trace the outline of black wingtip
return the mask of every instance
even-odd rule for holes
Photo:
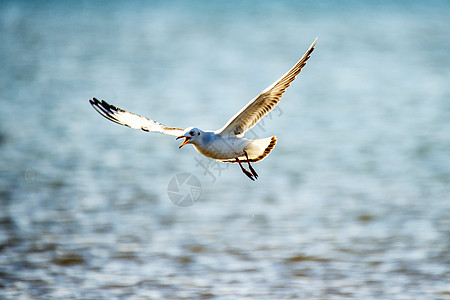
[[[101,108],[103,110],[109,113],[112,113],[112,110],[116,111],[118,110],[115,106],[111,105],[105,101],[103,100],[101,100],[101,101],[94,97],[91,99],[89,101],[92,106]]]
[[[99,103],[99,100],[97,98],[93,97],[93,98],[89,100],[90,104],[94,106],[95,105]]]
[[[93,97],[93,99],[89,101],[95,110],[104,117],[113,122],[129,127],[129,125],[125,124],[119,120],[115,114],[124,110],[119,109],[114,106],[109,104],[105,101],[103,100],[99,101],[97,98]]]

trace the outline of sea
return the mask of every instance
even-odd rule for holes
[[[234,1],[20,1],[0,1],[0,299],[450,299],[450,1]],[[267,158],[252,165],[260,176],[253,182],[244,175],[237,164],[220,163],[199,155],[190,144],[178,149],[181,142],[174,137],[136,130],[110,122],[98,114],[88,102],[93,97],[170,126],[183,128],[194,126],[206,130],[218,130],[249,101],[290,69],[317,37],[317,45],[306,66],[285,93],[279,105],[245,135],[250,139],[277,136],[278,144]]]

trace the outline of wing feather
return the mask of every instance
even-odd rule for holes
[[[317,39],[316,38],[304,55],[289,71],[259,94],[258,96],[253,99],[235,115],[232,117],[224,127],[216,131],[218,133],[222,135],[235,135],[241,137],[247,131],[257,124],[257,122],[274,108],[279,102],[283,94],[287,88],[300,72],[305,65],[311,54],[314,51]]]
[[[94,97],[93,99],[89,101],[94,108],[104,117],[113,122],[135,129],[140,129],[149,132],[154,132],[174,136],[178,136],[182,135],[184,130],[180,128],[172,127],[168,127],[158,122],[124,110],[109,104],[105,100],[100,101]]]

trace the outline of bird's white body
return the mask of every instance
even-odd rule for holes
[[[210,158],[218,160],[224,160],[233,159],[237,157],[244,156],[244,151],[248,149],[251,145],[251,141],[247,139],[243,138],[233,137],[223,137],[219,135],[212,131],[201,132],[199,139],[192,143],[195,149],[201,154]]]
[[[234,136],[224,136],[219,133],[211,131],[205,131],[195,128],[187,128],[187,132],[194,130],[196,136],[190,138],[189,143],[193,144],[194,148],[201,154],[205,156],[219,161],[230,162],[236,162],[234,158],[240,158],[244,161],[246,161],[245,154],[246,152],[249,159],[248,160],[252,162],[261,160],[266,156],[265,152],[271,143],[275,143],[276,141],[275,137],[255,140],[251,140]]]
[[[195,127],[191,127],[184,130],[176,127],[168,127],[151,119],[140,116],[121,109],[107,103],[104,100],[100,101],[95,98],[89,102],[102,116],[116,123],[136,129],[141,129],[148,132],[155,132],[175,136],[185,139],[179,148],[187,144],[192,144],[196,150],[204,156],[224,162],[238,162],[242,171],[252,180],[256,179],[258,176],[250,164],[250,162],[256,162],[262,160],[271,152],[275,145],[277,140],[274,136],[267,138],[255,140],[250,140],[243,137],[245,132],[252,128],[264,116],[277,105],[286,89],[301,71],[315,48],[317,38],[298,62],[285,74],[253,99],[235,115],[220,129],[216,131],[203,131]],[[247,162],[251,173],[243,168],[241,162]]]

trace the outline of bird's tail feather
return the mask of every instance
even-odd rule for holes
[[[252,140],[246,150],[248,157],[248,162],[257,162],[262,160],[269,155],[272,150],[275,146],[277,142],[276,136],[271,137],[262,139]],[[238,157],[241,162],[247,162],[247,158],[244,156],[240,156],[242,157]],[[234,163],[237,161],[234,159],[221,160],[224,162]]]

